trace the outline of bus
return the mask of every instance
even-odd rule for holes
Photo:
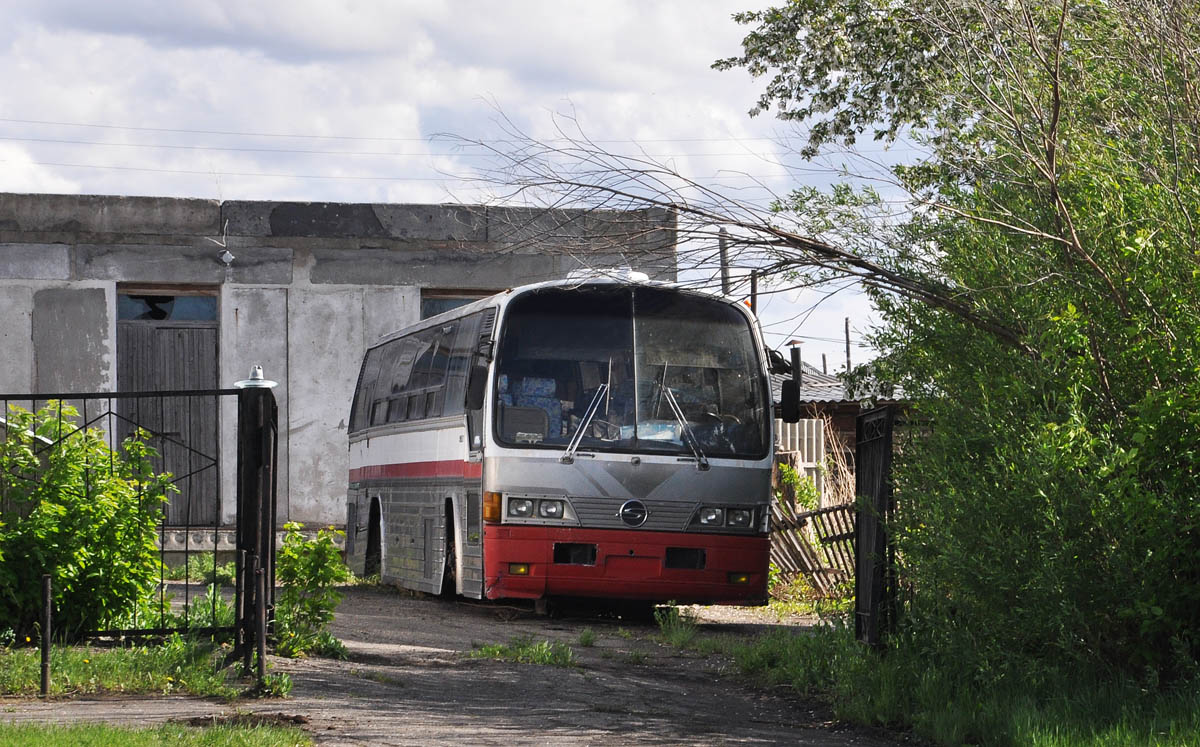
[[[417,591],[482,599],[596,598],[644,602],[763,604],[767,597],[773,432],[767,358],[754,315],[734,301],[666,283],[597,277],[523,285],[445,312],[386,336],[368,350],[361,365],[350,417],[346,556],[354,572]]]

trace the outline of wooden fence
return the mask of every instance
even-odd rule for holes
[[[771,560],[783,573],[804,573],[815,590],[822,595],[830,595],[854,580],[855,568],[855,529],[856,513],[854,504],[845,504],[797,513],[790,512],[785,504],[776,501],[772,506],[771,539]]]

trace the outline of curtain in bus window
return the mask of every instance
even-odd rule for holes
[[[765,450],[765,403],[758,361],[747,319],[730,305],[705,298],[650,288],[637,288],[634,292],[637,388],[636,433],[640,447],[675,449],[684,446],[685,429],[676,413],[677,408],[706,455],[758,455]]]
[[[555,445],[563,448],[576,433],[591,402],[596,401],[596,410],[583,435],[579,448],[621,448],[622,428],[632,425],[634,390],[632,379],[632,303],[628,288],[547,289],[522,296],[510,304],[499,346],[496,387],[497,436],[501,442],[518,445]]]

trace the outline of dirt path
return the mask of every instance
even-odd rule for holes
[[[352,587],[339,611],[333,632],[345,641],[351,653],[348,663],[319,659],[271,661],[276,670],[290,673],[295,685],[290,699],[227,703],[190,698],[84,698],[48,702],[0,700],[0,720],[21,721],[78,720],[146,724],[174,719],[254,713],[300,717],[320,745],[488,744],[715,744],[886,745],[901,743],[870,730],[848,729],[832,722],[824,708],[792,697],[759,692],[745,686],[719,659],[684,653],[656,642],[654,623],[575,616],[541,618],[525,608],[411,597],[385,590]],[[475,659],[467,655],[476,644],[508,642],[521,635],[571,644],[580,666],[564,668]],[[770,614],[715,608],[701,612],[704,633],[745,633],[804,621],[777,621]],[[587,627],[595,634],[594,646],[580,646],[578,636]]]

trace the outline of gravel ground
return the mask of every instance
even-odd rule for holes
[[[352,587],[338,611],[333,631],[350,649],[350,661],[272,659],[273,669],[290,673],[295,687],[288,699],[224,702],[182,697],[92,697],[48,701],[5,699],[0,702],[0,721],[102,721],[142,725],[174,720],[195,723],[253,717],[301,724],[321,745],[493,744],[705,744],[892,745],[905,743],[889,734],[835,723],[824,706],[781,692],[762,692],[744,683],[720,657],[703,657],[658,643],[654,621],[599,614],[596,609],[564,608],[552,617],[537,616],[529,605],[451,601],[410,595],[385,588]],[[479,644],[504,643],[523,636],[567,643],[573,648],[579,666],[562,668],[471,658],[470,651]],[[781,619],[765,609],[693,607],[704,633],[744,634],[813,623],[807,618]],[[586,628],[596,635],[593,646],[581,646],[578,636]]]

